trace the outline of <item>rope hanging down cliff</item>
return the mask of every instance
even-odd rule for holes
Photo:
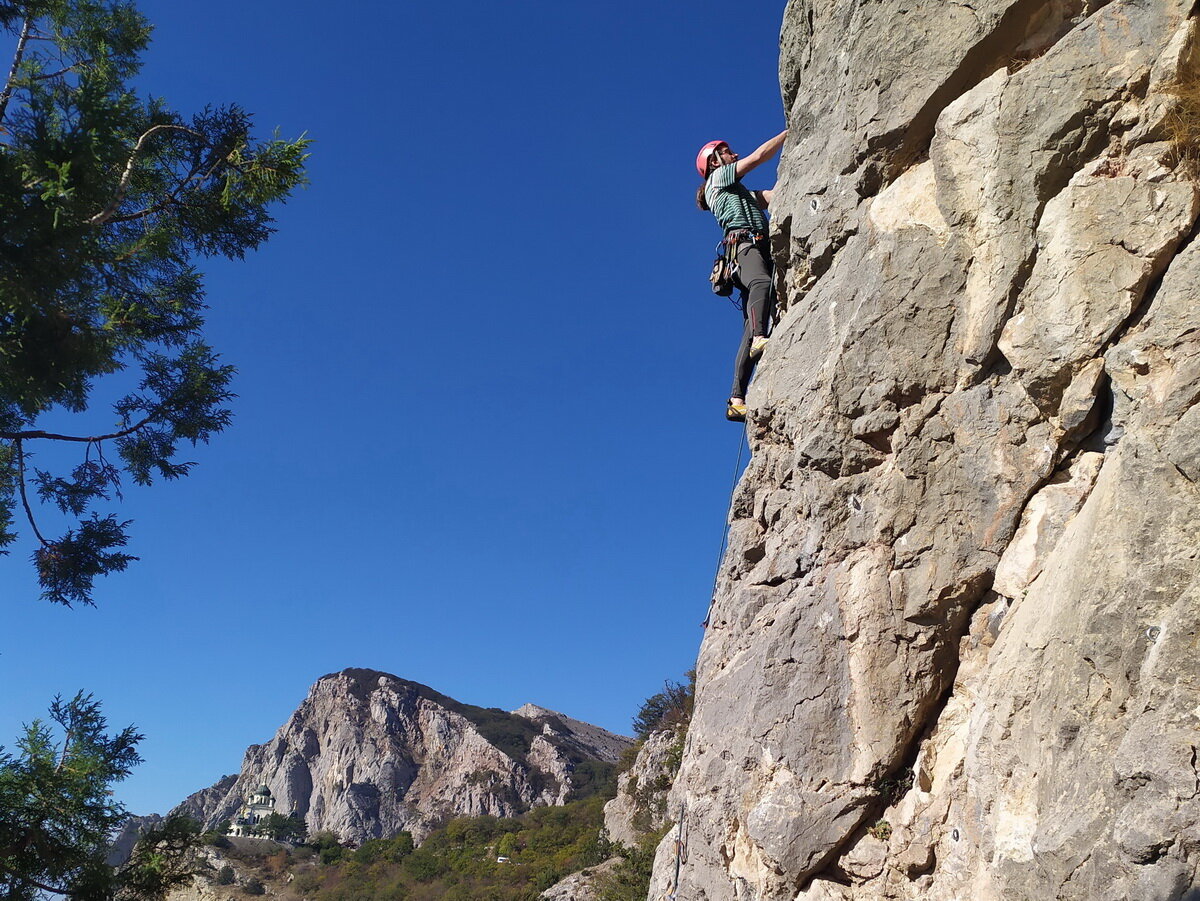
[[[663,896],[663,901],[676,901],[679,885],[682,864],[687,863],[687,850],[688,834],[686,824],[687,805],[683,802],[680,809],[680,815],[675,842],[675,865],[673,881],[670,891]]]
[[[738,453],[731,481],[728,500],[726,506],[727,513],[716,561],[710,599],[705,618],[701,624],[701,628],[709,628],[713,606],[715,602],[720,569],[728,544],[728,537],[731,525],[731,519],[728,512],[732,506],[735,491],[741,471],[743,451],[748,445],[748,423],[739,437]]]

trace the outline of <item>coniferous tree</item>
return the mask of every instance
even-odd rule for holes
[[[257,825],[257,834],[275,840],[296,843],[304,841],[307,835],[307,828],[303,817],[294,814],[284,815],[277,812],[272,812]]]
[[[125,778],[140,760],[135,747],[142,738],[132,726],[110,736],[98,702],[81,693],[68,702],[56,697],[50,709],[50,722],[34,721],[18,741],[16,756],[0,750],[0,897],[23,901],[57,895],[81,901],[113,901],[160,898],[173,887],[190,880],[190,853],[199,836],[199,825],[185,818],[170,818],[158,828],[143,834],[127,864],[117,868],[107,864],[113,830],[129,817],[126,809],[112,798],[111,785]]]
[[[203,443],[228,424],[232,369],[203,340],[204,290],[193,261],[198,255],[240,258],[272,233],[268,208],[303,183],[307,138],[254,140],[250,115],[237,106],[209,107],[188,119],[157,99],[140,99],[130,86],[152,29],[130,0],[0,0],[0,33],[10,36],[13,55],[0,95],[0,554],[15,541],[20,517],[35,543],[33,558],[45,600],[91,603],[94,577],[123,569],[135,558],[125,552],[128,522],[93,506],[119,497],[122,474],[140,486],[185,475],[193,464],[179,458],[180,445]],[[85,418],[96,389],[117,372],[128,389],[112,403],[112,415]],[[79,450],[65,467],[38,468],[35,452],[54,444]],[[53,532],[45,522],[48,516],[63,521]]]

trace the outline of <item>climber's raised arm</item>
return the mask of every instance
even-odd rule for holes
[[[737,159],[736,164],[736,172],[739,178],[773,157],[777,154],[785,139],[787,134],[785,130],[761,145],[746,157]]]

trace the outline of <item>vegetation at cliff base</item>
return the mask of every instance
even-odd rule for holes
[[[128,522],[102,508],[119,499],[125,480],[141,486],[186,475],[194,464],[180,457],[181,447],[207,441],[229,423],[232,369],[203,339],[205,292],[194,257],[240,258],[272,234],[269,206],[284,200],[303,182],[308,140],[254,139],[250,115],[238,106],[208,107],[189,117],[174,111],[160,98],[141,98],[130,88],[153,29],[130,0],[15,0],[0,3],[0,33],[10,37],[11,61],[0,97],[0,550],[18,541],[17,519],[22,519],[44,600],[90,604],[95,577],[124,569],[135,557],[126,552]],[[109,413],[87,416],[94,400],[106,402]]]
[[[282,901],[419,901],[534,901],[541,892],[571,873],[602,863],[613,851],[601,837],[602,809],[607,798],[598,795],[562,806],[540,807],[516,818],[466,817],[453,819],[426,837],[418,848],[407,831],[388,839],[369,840],[357,849],[342,846],[331,832],[316,833],[306,846],[252,857],[236,850],[226,853],[256,868],[259,874],[250,878],[273,880]]]
[[[672,827],[669,825],[645,835],[634,849],[621,848],[619,861],[615,867],[600,875],[596,882],[596,891],[599,901],[644,901],[648,893],[656,850],[661,840]]]

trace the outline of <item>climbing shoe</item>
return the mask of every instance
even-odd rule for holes
[[[750,349],[749,355],[752,360],[756,360],[761,356],[769,342],[769,338],[764,336],[758,336],[753,339]]]
[[[740,422],[745,422],[747,410],[745,403],[736,403],[729,401],[727,405],[726,418],[731,421]]]

